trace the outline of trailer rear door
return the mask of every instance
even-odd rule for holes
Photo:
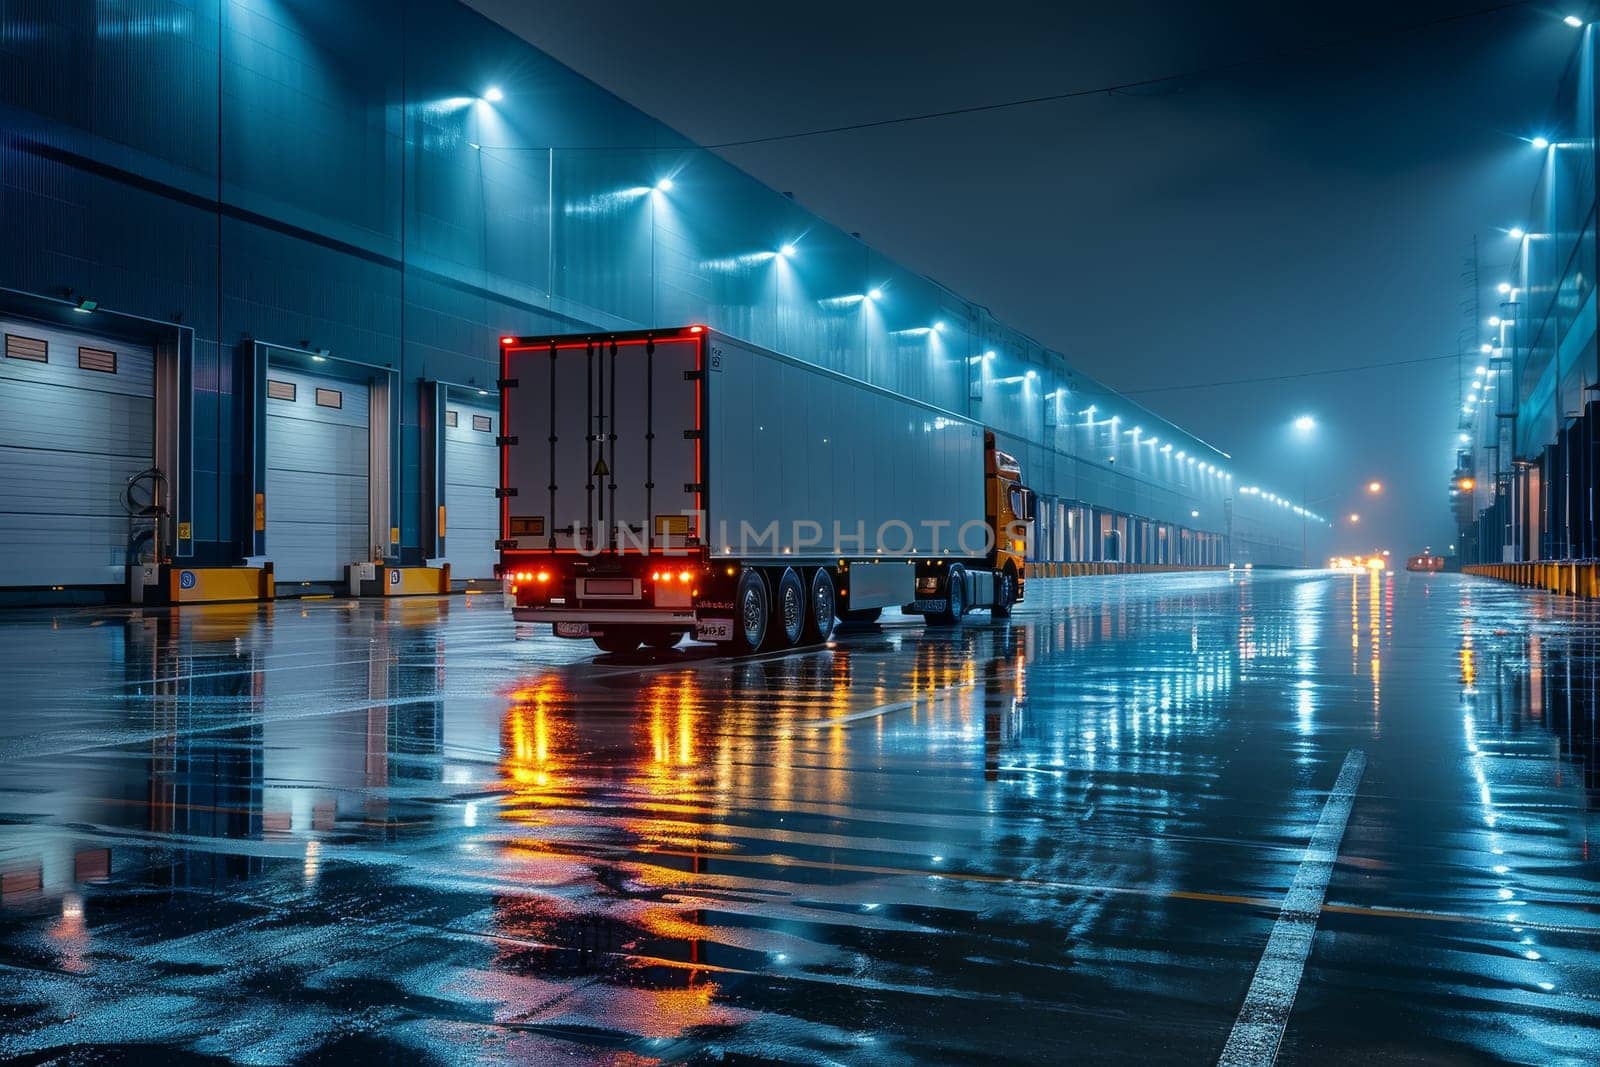
[[[509,493],[504,501],[507,547],[519,550],[634,551],[698,545],[699,441],[700,335],[654,339],[636,336],[597,339],[573,338],[506,349],[504,403],[503,481]]]

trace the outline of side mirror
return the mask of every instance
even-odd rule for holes
[[[1037,498],[1035,492],[1030,489],[1024,489],[1024,494],[1025,520],[1030,522],[1036,520],[1036,506]]]

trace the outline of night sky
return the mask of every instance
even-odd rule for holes
[[[1362,513],[1360,527],[1340,526],[1339,549],[1440,550],[1454,538],[1447,497],[1460,399],[1457,360],[1292,380],[1205,387],[1218,381],[1451,355],[1478,342],[1463,274],[1477,236],[1485,317],[1513,248],[1503,230],[1525,219],[1540,158],[1522,138],[1546,131],[1560,75],[1576,42],[1560,7],[1445,3],[1305,5],[1127,2],[1111,5],[1027,3],[646,3],[636,0],[471,0],[471,4],[610,90],[705,145],[1197,72],[1157,86],[1056,102],[722,150],[731,161],[909,266],[931,276],[1237,458],[1242,478],[1298,497],[1303,483],[1325,514]],[[1306,412],[1321,420],[1311,441],[1297,441],[1289,422]],[[1389,487],[1382,499],[1365,498],[1371,478]]]

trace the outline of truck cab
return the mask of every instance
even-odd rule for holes
[[[1021,465],[1015,457],[997,448],[993,431],[985,430],[985,480],[986,516],[995,536],[989,563],[998,584],[1010,586],[996,590],[995,602],[1007,606],[1023,599],[1028,540],[1032,535],[1031,524],[1035,517],[1036,495],[1022,483]]]

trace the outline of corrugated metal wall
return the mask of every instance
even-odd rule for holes
[[[54,297],[69,289],[119,311],[194,327],[194,542],[197,561],[237,559],[244,541],[236,478],[242,422],[235,401],[241,340],[250,338],[398,369],[401,386],[401,544],[414,557],[421,541],[418,384],[425,378],[488,386],[499,333],[702,322],[994,425],[1043,493],[1183,526],[1221,530],[1222,503],[1245,478],[1222,456],[1100,385],[979,307],[913,274],[450,0],[148,0],[128,5],[23,3],[0,6],[0,208],[11,239],[0,246],[0,287]],[[1258,543],[1253,558],[1299,559],[1299,522],[1281,508],[1239,498],[1235,510]]]

